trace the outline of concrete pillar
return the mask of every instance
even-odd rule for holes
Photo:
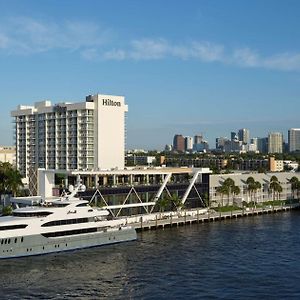
[[[68,175],[64,180],[64,185],[67,189],[69,184],[68,179]]]
[[[132,175],[128,175],[130,176],[129,179],[129,184],[132,185],[133,185],[133,175],[131,174]]]
[[[98,188],[99,186],[99,182],[98,184],[99,178],[98,174],[97,176],[96,174],[94,177],[95,185],[95,187]]]
[[[81,182],[81,178],[79,174],[77,174],[76,177],[76,185],[77,185]]]
[[[103,175],[103,186],[106,186],[107,185],[108,179],[106,175]]]

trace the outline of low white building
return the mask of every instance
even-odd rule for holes
[[[291,188],[290,179],[295,175],[300,181],[300,173],[282,172],[273,172],[271,173],[245,173],[223,174],[216,174],[210,175],[210,202],[212,206],[217,206],[223,202],[224,206],[227,203],[231,205],[234,201],[235,202],[240,205],[242,201],[249,203],[250,201],[254,201],[258,203],[266,201],[272,200],[272,195],[269,188],[270,180],[272,176],[276,176],[283,190],[280,196],[282,200],[292,198],[292,192]],[[236,186],[240,187],[240,194],[235,196],[230,195],[229,200],[226,195],[222,195],[217,192],[217,188],[221,186],[222,184],[228,177],[234,180]],[[248,177],[253,177],[255,181],[260,182],[262,188],[251,196],[248,191],[246,182]]]

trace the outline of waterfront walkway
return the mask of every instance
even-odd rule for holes
[[[290,205],[276,206],[272,207],[272,206],[261,208],[254,208],[242,210],[236,210],[228,212],[217,212],[213,210],[202,209],[194,210],[182,210],[178,212],[159,213],[153,214],[151,219],[149,219],[148,215],[139,216],[139,220],[128,220],[131,226],[132,226],[138,231],[149,230],[168,227],[176,226],[180,226],[198,223],[211,222],[224,220],[229,219],[234,219],[243,217],[247,217],[280,212],[289,211],[293,209],[299,208],[300,204],[294,204]]]

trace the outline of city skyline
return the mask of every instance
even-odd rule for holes
[[[25,1],[0,1],[1,21],[0,25],[1,100],[0,125],[2,129],[1,144],[13,145],[13,128],[10,111],[20,104],[28,104],[47,99],[55,103],[64,101],[77,102],[88,94],[100,93],[126,96],[129,109],[127,121],[127,148],[163,149],[166,143],[171,144],[174,134],[193,135],[202,133],[211,146],[217,136],[230,136],[230,131],[248,127],[251,137],[265,137],[270,132],[282,132],[286,141],[289,128],[299,128],[300,88],[300,43],[298,36],[300,3],[296,1],[253,1],[249,2],[229,1],[225,3],[213,1],[192,1],[181,3],[154,1],[142,3],[138,1],[72,1],[72,6],[66,1]]]

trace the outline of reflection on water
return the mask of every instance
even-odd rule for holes
[[[97,298],[118,299],[141,299],[174,298],[178,299],[191,298],[231,299],[237,297],[245,299],[253,297],[264,298],[300,298],[300,266],[299,262],[300,248],[300,238],[298,232],[300,221],[300,212],[292,212],[211,223],[147,232],[138,235],[138,241],[65,253],[0,261],[0,282],[2,295],[9,299],[31,298],[62,299],[93,299]]]

